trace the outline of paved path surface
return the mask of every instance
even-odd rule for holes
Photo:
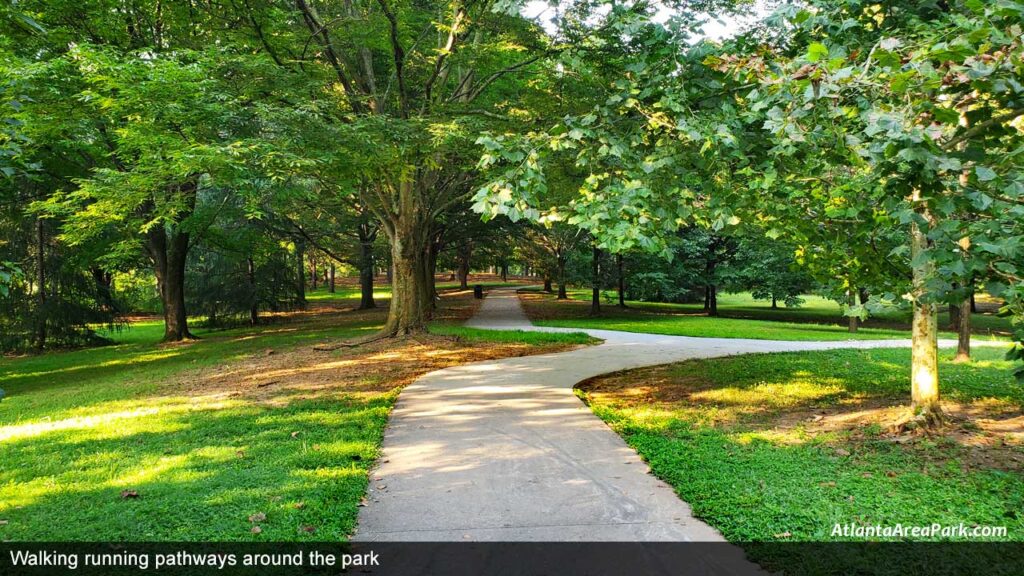
[[[648,473],[647,464],[573,394],[573,386],[582,380],[608,372],[692,359],[761,352],[909,346],[909,340],[805,342],[680,337],[626,332],[532,327],[525,315],[514,291],[491,291],[468,327],[586,332],[606,341],[602,344],[562,353],[482,362],[445,369],[424,375],[402,392],[385,435],[381,464],[372,474],[367,506],[361,509],[356,541],[723,541],[717,530],[693,517],[689,506],[677,497],[671,487]]]

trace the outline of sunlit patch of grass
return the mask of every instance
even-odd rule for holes
[[[693,361],[601,377],[583,384],[580,393],[595,412],[637,449],[658,476],[669,482],[698,515],[735,542],[821,541],[838,540],[831,532],[834,523],[927,525],[932,523],[1007,526],[1010,540],[1024,540],[1024,481],[1024,445],[1004,428],[1019,427],[1024,407],[1024,387],[1014,380],[1002,349],[978,348],[971,363],[953,364],[951,351],[942,351],[940,369],[947,408],[979,418],[970,426],[952,428],[946,436],[897,436],[871,417],[899,413],[909,400],[909,351],[896,349],[852,350],[752,355]],[[798,573],[804,560],[798,549],[751,545],[748,554],[775,570]]]
[[[477,359],[553,349],[590,339],[582,335],[503,334],[448,328],[473,343],[466,345],[428,335],[419,340],[319,352],[311,344],[351,339],[381,327],[387,311],[348,312],[352,307],[340,306],[282,317],[267,325],[218,331],[196,330],[203,339],[184,345],[159,345],[160,325],[149,321],[115,334],[117,345],[0,360],[0,385],[8,394],[0,404],[0,521],[0,540],[171,540],[301,540],[344,541],[352,531],[389,414],[402,386],[427,370]],[[437,316],[450,323],[471,314],[475,304],[467,294],[443,300]],[[257,512],[267,515],[256,534],[248,518]]]
[[[784,409],[836,396],[844,390],[835,384],[820,386],[805,380],[796,380],[788,383],[772,383],[762,382],[746,388],[728,387],[710,389],[696,392],[691,395],[691,400],[697,402],[707,402],[730,405],[737,408],[754,409],[759,411]]]
[[[536,324],[544,326],[602,329],[684,336],[784,340],[849,340],[910,338],[907,310],[895,309],[884,312],[854,333],[848,332],[847,323],[837,303],[815,296],[808,296],[802,307],[771,309],[767,302],[754,300],[749,294],[724,294],[719,297],[719,317],[704,316],[701,304],[652,303],[628,301],[626,310],[606,302],[599,317],[591,317],[589,303],[591,296],[589,290],[569,290],[569,300],[559,301],[552,295],[528,289],[521,291],[521,299],[530,317]],[[977,337],[1005,338],[1011,328],[1008,320],[989,313],[974,314]],[[948,327],[948,320],[940,319],[940,327]],[[955,338],[955,334],[944,332],[943,337]]]
[[[581,332],[549,332],[514,330],[495,330],[479,329],[450,325],[434,325],[431,330],[435,335],[454,336],[469,342],[493,342],[539,344],[591,344],[599,341]]]

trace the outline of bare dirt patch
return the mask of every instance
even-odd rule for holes
[[[344,396],[375,396],[404,386],[427,372],[471,362],[567,350],[576,345],[558,344],[533,345],[525,344],[466,342],[451,337],[426,334],[415,338],[387,339],[352,348],[341,348],[327,352],[317,350],[307,345],[281,350],[268,348],[254,354],[216,366],[189,371],[165,386],[163,394],[185,394],[201,402],[222,399],[237,399],[279,405],[302,399]],[[387,308],[359,312],[352,308],[326,308],[312,305],[308,311],[292,313],[277,324],[266,327],[266,331],[291,330],[308,330],[342,321],[355,324],[383,321]],[[471,317],[482,302],[472,297],[472,291],[450,290],[442,293],[442,302],[434,319],[449,322],[460,322]]]

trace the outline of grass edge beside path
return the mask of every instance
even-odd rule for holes
[[[1010,540],[1024,542],[1024,387],[1015,383],[1000,349],[982,349],[972,364],[953,364],[951,351],[943,350],[941,368],[945,375],[945,406],[959,422],[942,436],[894,435],[885,427],[909,401],[905,383],[910,355],[898,349],[844,350],[746,355],[691,361],[600,376],[577,385],[578,396],[649,463],[653,473],[671,485],[692,507],[696,516],[711,524],[767,568],[797,575],[826,550],[784,545],[791,542],[859,541],[830,535],[835,524],[979,525],[1006,526]]]
[[[448,295],[433,335],[325,353],[313,351],[311,344],[363,335],[382,325],[386,309],[360,313],[346,308],[306,313],[291,321],[205,334],[203,340],[181,345],[157,345],[130,335],[122,345],[0,360],[0,386],[9,392],[0,409],[0,540],[267,541],[310,541],[345,540],[352,531],[391,409],[402,387],[428,371],[474,361],[571,349],[594,341],[585,335],[479,330],[458,326],[477,308],[468,291]]]

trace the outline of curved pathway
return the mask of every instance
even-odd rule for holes
[[[612,331],[533,327],[526,317],[514,290],[491,291],[467,327],[582,332],[603,339],[604,343],[567,352],[473,363],[429,373],[402,391],[386,432],[379,467],[372,472],[367,506],[361,509],[355,541],[724,541],[714,528],[693,517],[689,506],[677,497],[670,486],[653,476],[638,455],[572,393],[575,383],[604,373],[687,360],[747,353],[910,346],[907,340],[806,342],[682,337]]]

